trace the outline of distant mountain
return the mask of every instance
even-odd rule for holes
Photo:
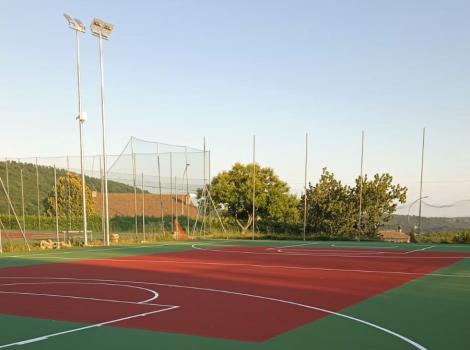
[[[23,170],[24,197],[25,199],[25,211],[26,215],[37,215],[37,190],[36,165],[28,163],[20,163],[13,161],[8,161],[8,177],[10,198],[18,215],[21,213],[21,182],[20,171]],[[49,193],[53,190],[54,182],[54,168],[49,166],[38,166],[39,190],[39,194],[40,210],[43,214],[45,210],[44,203]],[[108,181],[108,191],[111,193],[129,193],[133,192],[133,187],[114,181]],[[86,182],[88,187],[94,191],[101,192],[101,180],[98,178],[86,176]],[[4,214],[8,213],[8,208],[6,198],[0,186],[0,214]],[[0,161],[0,175],[6,187],[6,161]],[[67,170],[63,169],[57,169],[57,178],[67,174]]]
[[[422,217],[422,229],[424,233],[449,232],[457,232],[466,229],[470,229],[470,217]],[[396,229],[400,225],[405,232],[411,232],[414,225],[418,226],[419,216],[414,216],[400,215],[394,215],[389,223],[385,224],[384,229]]]

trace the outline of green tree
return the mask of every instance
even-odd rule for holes
[[[252,211],[253,209],[252,197],[253,189],[253,164],[244,165],[240,163],[235,163],[231,170],[219,173],[212,181],[210,189],[213,200],[224,209],[225,214],[234,218],[243,233],[252,225],[253,221]],[[256,174],[255,183],[256,216],[257,221],[273,221],[291,224],[298,222],[299,217],[298,206],[298,199],[289,193],[289,186],[284,182],[274,173],[273,169],[267,167],[263,168],[256,164],[255,169]]]
[[[397,207],[398,203],[404,204],[406,201],[407,188],[398,184],[393,184],[393,178],[389,173],[383,174],[375,174],[373,178],[369,180],[367,175],[363,177],[362,192],[362,217],[360,230],[360,234],[372,238],[377,237],[379,227],[390,220]],[[359,203],[360,185],[360,176],[356,180],[356,185],[352,192],[356,203]]]
[[[390,220],[397,207],[398,203],[405,203],[407,188],[397,184],[393,184],[393,177],[389,174],[375,174],[371,181],[364,175],[362,186],[362,203],[361,228],[358,227],[359,217],[360,177],[357,178],[355,187],[344,185],[330,172],[324,168],[319,181],[316,185],[309,184],[307,191],[307,220],[308,228],[315,233],[325,235],[331,238],[340,237],[354,238],[359,236],[373,238],[377,237],[379,227]]]
[[[314,185],[310,184],[306,191],[307,199],[307,221],[308,229],[318,234],[325,235],[332,238],[350,236],[352,233],[355,221],[356,205],[353,198],[351,188],[335,178],[334,174],[329,172],[326,168],[323,168],[322,174],[318,183]]]
[[[68,216],[77,217],[82,215],[82,187],[81,178],[79,175],[70,173],[57,178],[57,192],[58,212],[59,216]],[[46,200],[46,211],[48,215],[54,216],[56,212],[55,197],[55,191],[53,187]],[[86,197],[87,215],[90,215],[94,213],[94,200],[91,189],[86,185]]]

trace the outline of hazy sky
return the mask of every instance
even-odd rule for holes
[[[427,142],[424,190],[429,202],[442,204],[470,198],[470,1],[395,0],[391,1],[282,1],[278,0],[150,1],[14,1],[0,0],[0,114],[0,156],[24,156],[78,154],[74,33],[68,29],[62,14],[68,12],[88,24],[94,16],[116,24],[111,40],[105,43],[105,83],[108,117],[109,153],[119,153],[131,136],[171,143],[201,147],[204,135],[212,152],[212,173],[229,168],[234,161],[250,162],[252,134],[257,135],[257,161],[272,168],[296,190],[302,187],[305,131],[310,135],[309,180],[316,181],[324,165],[349,184],[359,171],[361,129],[366,131],[365,169],[368,174],[389,171],[399,182],[410,187],[409,200],[418,198],[421,131],[427,126]],[[82,40],[82,69],[84,108],[90,116],[85,131],[87,153],[98,153],[100,149],[100,112],[98,51],[96,39],[87,33]]]

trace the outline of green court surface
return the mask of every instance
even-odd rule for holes
[[[251,275],[254,269],[269,264],[273,255],[273,269],[280,263],[288,262],[296,268],[309,270],[298,281],[311,286],[328,293],[324,278],[340,272],[363,283],[376,283],[378,278],[394,278],[395,274],[411,276],[406,282],[370,296],[338,310],[345,317],[329,314],[280,333],[261,341],[251,341],[213,336],[190,335],[184,330],[176,332],[140,329],[112,324],[67,333],[66,331],[86,327],[88,323],[41,318],[35,316],[34,311],[30,317],[5,313],[0,302],[0,348],[22,349],[251,349],[470,349],[470,258],[470,245],[398,244],[378,242],[316,242],[282,241],[220,241],[167,242],[160,244],[133,246],[82,248],[54,251],[0,255],[0,277],[12,276],[11,271],[33,268],[46,273],[57,264],[77,265],[83,263],[96,266],[97,271],[104,268],[102,264],[127,258],[176,256],[180,259],[187,257],[205,264],[213,264],[214,250],[232,250],[236,254],[227,254],[227,265],[235,270],[226,270],[227,279],[216,279],[213,274],[225,271],[224,267],[208,267],[203,270],[189,268],[172,271],[173,266],[155,267],[155,281],[171,270],[172,276],[184,277],[200,286],[207,280],[211,288],[219,282],[225,285],[233,272],[240,278]],[[424,273],[415,273],[416,264],[459,256],[443,267]],[[229,314],[218,318],[202,320],[209,331],[213,325],[231,321],[235,325],[234,334],[247,320],[241,319],[235,324]],[[350,290],[334,290],[333,296],[354,294],[357,290],[352,286]],[[296,300],[296,294],[305,290],[298,282],[292,288],[292,299]],[[359,259],[366,264],[360,270],[347,267],[350,261],[355,264]],[[281,274],[270,282],[282,287],[285,276]],[[129,279],[135,271],[123,270],[123,280]],[[390,260],[395,264],[393,270],[383,272],[381,268],[388,266]],[[377,326],[372,328],[364,323],[352,321],[349,316]],[[267,283],[258,293],[270,294]],[[132,269],[143,270],[149,268],[140,264]],[[256,331],[262,322],[249,325]],[[233,282],[230,289],[237,291],[237,284]],[[394,333],[379,331],[378,326]],[[0,294],[0,298],[6,298],[9,294]],[[18,295],[14,302],[22,302]],[[5,287],[0,280],[0,290]],[[197,299],[186,301],[197,303]],[[312,303],[316,301],[313,294]]]

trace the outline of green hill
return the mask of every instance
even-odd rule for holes
[[[422,229],[424,233],[459,232],[470,228],[470,217],[422,217]],[[419,218],[416,216],[410,216],[409,218],[405,215],[394,215],[389,223],[385,224],[384,229],[395,229],[400,225],[405,232],[411,232],[414,225],[418,225]]]
[[[20,171],[23,170],[24,197],[25,199],[25,215],[37,215],[37,193],[38,189],[36,177],[36,165],[28,163],[20,163],[13,161],[8,162],[9,191],[11,200],[18,215],[21,213],[21,184]],[[49,166],[38,166],[39,190],[40,210],[43,214],[45,210],[45,202],[54,185],[54,168]],[[133,192],[133,187],[114,181],[108,181],[108,192],[130,193]],[[101,192],[101,179],[87,176],[86,179],[87,186],[94,191]],[[0,214],[8,214],[7,200],[0,186]],[[0,161],[0,175],[6,187],[6,167],[7,165],[5,161]],[[57,169],[57,176],[59,177],[67,174],[66,169]]]

